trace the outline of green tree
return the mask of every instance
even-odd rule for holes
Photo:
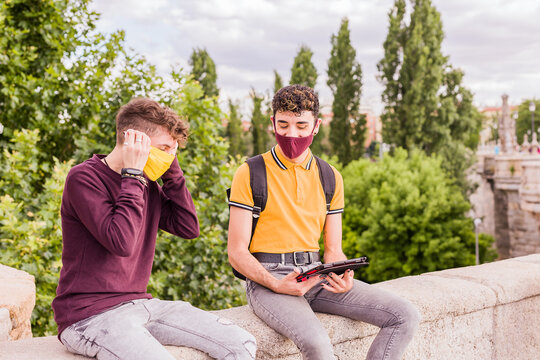
[[[114,81],[117,72],[121,72],[127,55],[122,46],[124,34],[120,31],[107,37],[94,31],[98,15],[88,10],[89,0],[53,0],[47,1],[20,0],[3,2],[0,8],[0,90],[0,122],[5,126],[4,134],[0,136],[0,142],[5,144],[16,129],[39,129],[41,134],[38,146],[41,151],[42,162],[52,155],[64,161],[70,158],[76,149],[75,142],[88,127],[90,122],[107,116],[115,117],[109,106],[109,96],[117,92],[108,85]]]
[[[227,126],[227,135],[229,142],[229,153],[231,156],[235,156],[239,155],[244,156],[246,151],[245,146],[243,134],[242,123],[238,109],[239,105],[234,103],[230,98],[228,103],[229,107],[229,120]]]
[[[343,240],[344,250],[348,257],[369,256],[371,265],[357,274],[370,282],[386,280],[402,276],[475,264],[475,238],[472,220],[466,216],[470,206],[458,187],[445,175],[441,168],[442,158],[434,156],[426,156],[422,151],[414,150],[409,154],[404,149],[396,149],[394,156],[385,156],[383,160],[378,162],[363,159],[351,162],[342,172],[347,193],[345,204],[347,210],[343,216]],[[480,258],[482,262],[494,260],[497,254],[490,246],[493,241],[492,236],[482,235],[480,239]]]
[[[274,94],[278,92],[277,91],[283,87],[283,81],[281,77],[277,71],[275,69],[274,72],[274,83],[273,92]]]
[[[363,145],[365,137],[365,126],[366,122],[365,115],[360,114],[359,110],[362,82],[362,72],[360,64],[356,60],[356,52],[351,44],[348,18],[343,18],[337,35],[332,35],[331,41],[332,45],[331,56],[328,62],[328,79],[327,83],[331,90],[334,98],[332,106],[333,118],[330,124],[330,141],[333,152],[343,164],[347,164],[351,161],[360,157],[364,150]]]
[[[414,0],[409,22],[405,21],[407,7],[405,0],[397,0],[389,13],[389,29],[384,45],[385,55],[378,64],[381,82],[385,88],[382,97],[385,107],[382,117],[383,127],[383,138],[385,142],[407,149],[420,148],[428,154],[439,153],[449,160],[443,164],[444,168],[460,185],[465,191],[468,186],[464,171],[472,164],[472,153],[469,149],[475,149],[478,143],[481,124],[481,116],[472,103],[473,94],[462,85],[463,71],[453,68],[441,51],[441,46],[444,36],[440,14],[429,0]]]
[[[291,84],[299,84],[313,88],[315,87],[318,75],[316,68],[312,61],[313,52],[306,46],[302,45],[296,57],[295,57],[293,65],[291,69]],[[318,134],[313,138],[313,142],[310,148],[315,155],[322,155],[325,149],[323,148],[322,141],[325,137],[324,128],[321,123]]]
[[[253,103],[253,109],[251,119],[251,128],[253,147],[253,155],[259,154],[263,153],[267,151],[267,147],[269,142],[267,129],[268,125],[268,120],[264,115],[262,109],[262,104],[264,100],[264,96],[257,94],[253,88],[250,93]]]
[[[518,118],[516,120],[516,135],[519,144],[523,143],[524,135],[528,133],[528,141],[531,142],[532,138],[531,132],[532,124],[531,112],[529,108],[531,102],[534,102],[535,106],[534,119],[534,124],[535,130],[538,135],[538,128],[540,128],[540,100],[528,99],[522,101],[517,110],[518,114]],[[538,139],[540,140],[540,136]]]
[[[219,96],[219,90],[217,86],[217,76],[215,64],[206,49],[194,49],[189,60],[189,64],[192,68],[191,73],[194,79],[200,83],[203,89],[204,95],[210,97]]]
[[[298,84],[314,88],[316,84],[318,75],[315,66],[312,61],[313,52],[306,45],[302,45],[299,50],[294,60],[293,65],[291,69],[291,73],[290,84]]]

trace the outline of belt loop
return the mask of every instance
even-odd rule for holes
[[[285,254],[283,253],[279,254],[281,255],[281,264],[285,265]]]
[[[312,252],[308,252],[309,264],[312,264],[313,262],[313,254]]]

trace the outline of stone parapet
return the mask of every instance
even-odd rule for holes
[[[536,214],[540,214],[540,155],[533,156],[528,156],[522,160],[522,166],[523,170],[519,192],[521,208],[526,211]]]
[[[34,281],[34,277],[23,271],[17,270],[0,264],[0,341],[5,339],[6,328],[9,328],[7,338],[9,340],[15,340],[32,337],[30,320],[33,309],[35,305],[35,297],[36,293]],[[9,315],[6,317],[6,310]]]
[[[521,180],[522,168],[521,164],[522,160],[522,156],[519,154],[514,154],[510,155],[502,155],[495,157],[495,168],[494,172],[495,188],[502,190],[519,190]]]
[[[408,299],[420,309],[422,321],[418,331],[405,353],[404,359],[465,359],[469,360],[484,359],[535,359],[540,352],[540,334],[537,330],[537,321],[540,317],[540,254],[536,254],[482,265],[452,269],[396,279],[374,285],[395,293]],[[257,338],[258,346],[257,359],[281,359],[285,360],[302,359],[297,347],[290,341],[266,326],[247,306],[217,311],[215,313],[234,322],[249,331]],[[317,315],[328,332],[340,360],[365,358],[369,346],[378,332],[378,328],[364,323],[326,314]],[[54,336],[9,342],[0,342],[0,360],[20,360],[39,359],[43,360],[84,359],[67,352]],[[179,347],[168,347],[169,352],[177,359],[210,359],[206,355],[196,350]]]

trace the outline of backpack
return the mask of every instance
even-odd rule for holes
[[[252,227],[250,242],[248,248],[250,247],[251,243],[260,215],[265,208],[268,195],[267,186],[266,169],[264,159],[262,155],[257,155],[246,160],[250,171],[250,183],[254,204],[253,208]],[[325,200],[327,213],[329,212],[331,203],[335,190],[335,175],[330,165],[325,161],[314,155],[316,160],[319,173],[319,177],[322,185],[325,196]],[[245,276],[232,268],[234,276],[242,280],[246,280]],[[227,191],[227,198],[230,199],[230,187]]]

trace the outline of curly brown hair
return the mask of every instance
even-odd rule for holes
[[[123,132],[128,129],[132,129],[144,132],[149,136],[155,135],[158,131],[159,127],[165,128],[174,139],[178,141],[179,145],[183,146],[187,140],[189,127],[189,123],[168,107],[164,106],[153,100],[146,98],[136,98],[131,100],[126,104],[121,107],[116,117],[117,142],[121,144],[124,140]]]
[[[273,114],[274,118],[277,112],[292,112],[298,116],[300,116],[303,111],[311,111],[315,119],[318,119],[319,107],[319,103],[318,96],[312,88],[297,84],[286,86],[277,91],[273,98],[272,103]]]

